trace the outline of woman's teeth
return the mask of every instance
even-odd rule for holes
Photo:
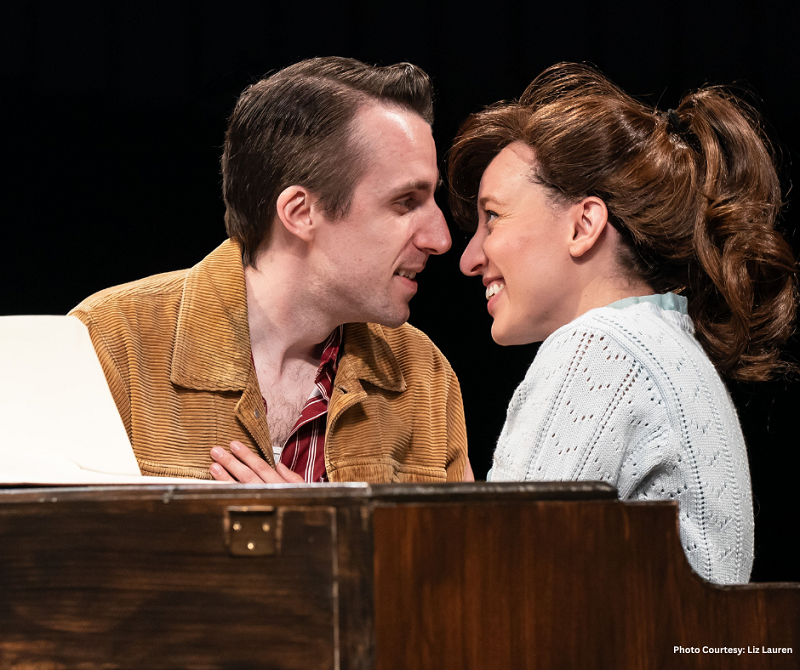
[[[496,282],[489,285],[486,289],[485,295],[487,300],[488,300],[495,295],[501,291],[505,286],[505,284],[501,282]]]

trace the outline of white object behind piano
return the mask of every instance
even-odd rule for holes
[[[76,317],[60,316],[0,316],[0,483],[82,484],[87,483],[155,483],[198,481],[178,478],[142,477],[132,449],[86,327]]]

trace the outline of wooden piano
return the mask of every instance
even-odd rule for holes
[[[590,483],[527,484],[230,486],[198,483],[184,486],[133,486],[62,488],[7,488],[0,491],[0,666],[3,670],[218,669],[294,668],[379,670],[518,669],[800,668],[800,584],[711,585],[692,572],[679,544],[677,509],[675,503],[621,503],[610,486]]]

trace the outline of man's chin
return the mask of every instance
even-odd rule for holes
[[[382,326],[390,328],[397,328],[401,326],[408,321],[408,315],[404,318],[390,319],[384,319],[378,322]]]
[[[371,320],[373,323],[377,323],[380,325],[391,328],[395,328],[399,327],[408,321],[410,315],[410,311],[407,307],[405,310],[398,310],[397,312],[389,314],[381,314],[378,318]]]

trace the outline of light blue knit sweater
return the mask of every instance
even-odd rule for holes
[[[669,294],[630,299],[591,311],[556,331],[545,341],[509,404],[507,419],[496,448],[491,481],[603,480],[617,487],[621,500],[678,500],[681,542],[691,565],[705,579],[718,583],[747,583],[752,568],[754,529],[751,488],[746,449],[738,418],[727,389],[696,339],[684,297]]]

